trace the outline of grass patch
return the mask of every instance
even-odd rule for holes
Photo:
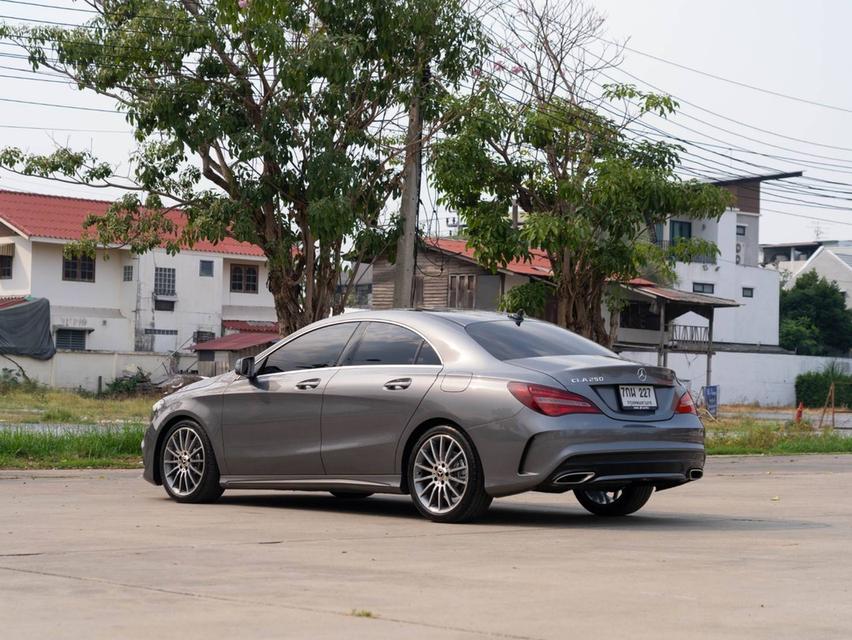
[[[137,467],[141,459],[140,445],[144,430],[142,425],[114,428],[94,428],[75,432],[33,431],[18,429],[0,429],[0,468],[28,469],[33,468],[120,468]]]
[[[68,391],[40,388],[35,390],[13,389],[0,394],[0,421],[27,423],[39,422],[56,423],[96,424],[104,422],[129,422],[142,423],[147,420],[156,397],[146,396],[119,398],[97,397]]]
[[[376,617],[374,613],[368,610],[360,609],[353,609],[350,614],[354,617],[369,618],[374,618]]]
[[[773,421],[758,421],[747,418],[720,420],[714,423],[709,421],[705,422],[706,430],[706,448],[709,455],[763,454],[768,455],[781,455],[811,453],[852,453],[852,438],[830,430],[816,431],[807,424],[786,423]]]

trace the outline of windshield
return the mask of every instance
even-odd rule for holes
[[[525,319],[519,326],[512,320],[471,323],[465,327],[468,334],[481,346],[498,360],[508,360],[547,356],[572,355],[593,355],[611,357],[618,357],[615,353],[593,342],[574,333],[549,323]]]

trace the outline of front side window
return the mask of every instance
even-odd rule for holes
[[[95,259],[88,256],[79,255],[79,256],[63,257],[63,280],[70,281],[91,282],[95,282]]]
[[[707,283],[695,282],[693,285],[693,292],[696,293],[709,294],[713,294],[715,289],[715,285],[711,283]]]
[[[688,221],[680,221],[672,220],[670,223],[670,239],[672,243],[682,239],[688,239],[692,237],[692,223]]]
[[[176,296],[176,270],[172,268],[155,267],[154,288],[155,295],[168,296]]]
[[[285,344],[267,357],[260,371],[260,375],[296,370],[324,368],[336,365],[342,352],[352,335],[358,323],[354,322],[347,322],[317,329],[299,337]]]
[[[440,364],[437,355],[423,338],[412,331],[396,325],[371,321],[367,326],[351,356],[346,358],[345,365],[400,365],[423,364]]]
[[[258,267],[250,265],[231,265],[230,270],[230,289],[233,292],[250,293],[258,293]]]
[[[87,331],[78,329],[57,329],[55,336],[55,345],[57,349],[82,350],[86,350],[86,341]]]
[[[467,333],[483,348],[497,359],[502,360],[565,355],[593,355],[611,357],[617,357],[615,353],[585,338],[550,323],[532,320],[525,320],[519,325],[513,320],[500,320],[498,321],[478,322],[470,324],[465,327]]]
[[[13,256],[7,255],[0,255],[0,279],[12,279],[12,268]]]

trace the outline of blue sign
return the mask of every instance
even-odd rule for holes
[[[713,385],[709,386],[705,386],[703,390],[704,392],[704,397],[705,405],[708,411],[713,417],[717,417],[718,405],[719,389],[718,385]]]

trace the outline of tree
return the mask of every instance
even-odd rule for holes
[[[281,333],[286,334],[329,314],[345,254],[357,261],[393,241],[393,224],[382,226],[379,218],[400,187],[399,156],[406,150],[399,140],[407,104],[416,86],[413,70],[429,63],[434,79],[425,110],[433,117],[441,94],[456,87],[482,49],[476,23],[459,0],[302,0],[288,3],[275,0],[106,0],[90,3],[98,14],[81,28],[0,26],[0,34],[27,49],[33,68],[47,67],[70,77],[78,86],[113,98],[134,128],[139,147],[132,159],[132,174],[123,178],[89,152],[62,148],[49,155],[31,155],[13,147],[0,151],[0,166],[20,173],[98,186],[119,186],[129,190],[105,215],[89,217],[90,235],[72,250],[92,253],[97,244],[124,244],[137,253],[164,244],[173,252],[204,238],[215,242],[227,236],[260,245],[269,263],[268,286],[274,298]],[[345,295],[335,304],[341,311]]]
[[[678,106],[670,97],[647,93],[628,85],[607,84],[595,95],[589,89],[599,72],[618,62],[619,52],[604,51],[593,56],[587,51],[598,43],[603,18],[577,0],[556,3],[520,0],[494,7],[499,33],[491,33],[495,41],[507,43],[498,49],[502,58],[490,63],[490,90],[478,95],[451,99],[449,109],[461,113],[434,148],[434,177],[446,205],[457,210],[466,222],[469,243],[485,266],[496,268],[513,259],[527,259],[530,249],[543,249],[551,263],[558,323],[604,344],[612,344],[619,314],[613,311],[609,327],[604,320],[603,304],[616,311],[619,301],[611,280],[631,279],[647,269],[672,273],[674,260],[687,260],[696,254],[717,253],[715,245],[695,240],[680,242],[668,248],[653,242],[654,226],[676,213],[700,219],[720,216],[729,202],[729,194],[714,186],[679,180],[675,175],[678,147],[636,138],[629,125],[646,114],[669,116]],[[507,214],[515,198],[525,215],[523,227],[514,229]],[[623,115],[612,107],[612,103],[623,105]]]
[[[852,347],[852,311],[846,308],[846,299],[836,282],[830,282],[813,270],[798,276],[791,288],[782,290],[780,300],[780,317],[781,321],[780,338],[781,346],[801,354],[818,355],[846,355]]]

